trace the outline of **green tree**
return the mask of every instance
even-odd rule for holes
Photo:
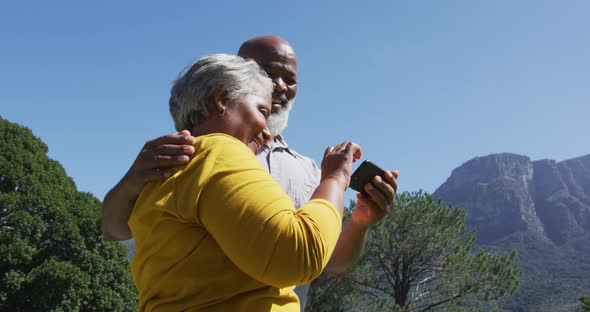
[[[30,130],[0,118],[0,255],[0,311],[134,311],[137,306],[137,294],[130,277],[125,250],[122,244],[104,241],[99,226],[100,216],[100,202],[90,194],[78,192],[72,180],[68,177],[60,164],[46,156],[47,146],[32,134]]]
[[[500,255],[490,253],[483,250],[475,250],[475,232],[467,232],[464,226],[465,210],[456,208],[433,199],[431,195],[420,192],[399,194],[393,211],[382,221],[371,228],[363,259],[347,274],[339,278],[323,277],[314,283],[313,302],[310,307],[310,311],[393,311],[466,310],[489,309],[494,307],[496,300],[516,291],[519,285],[520,271],[515,264],[516,253]],[[337,298],[337,305],[326,305],[326,301]]]
[[[587,299],[589,298],[585,296],[581,296],[579,300],[580,300],[582,308],[584,312],[590,312],[590,299]]]

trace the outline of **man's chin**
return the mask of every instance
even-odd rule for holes
[[[268,123],[267,121],[267,126],[273,137],[278,135],[282,133],[287,126],[288,122],[289,114],[293,106],[294,100],[290,100],[289,102],[284,105],[276,104],[273,104],[273,112],[269,118]],[[279,106],[281,108],[275,112],[275,105]]]
[[[269,130],[272,136],[274,137],[282,133],[283,130],[286,129],[288,121],[288,117],[286,118],[269,118],[268,122],[267,123],[267,127]]]

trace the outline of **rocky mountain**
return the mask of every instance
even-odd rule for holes
[[[580,295],[590,295],[590,155],[559,162],[547,159],[532,161],[529,157],[505,153],[473,158],[454,170],[449,178],[434,193],[435,197],[467,210],[466,224],[468,228],[477,230],[477,241],[482,248],[500,251],[517,250],[519,264],[523,272],[520,290],[502,305],[503,311],[579,311],[578,299]]]
[[[590,232],[590,155],[559,162],[552,160],[542,160],[532,161],[529,157],[506,153],[474,158],[454,170],[449,178],[435,192],[433,196],[467,209],[467,225],[478,229],[478,241],[483,244],[490,243],[514,233],[526,234],[529,239],[548,239],[554,243],[560,245]]]

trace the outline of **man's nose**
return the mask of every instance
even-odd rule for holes
[[[276,91],[283,92],[287,90],[287,86],[280,76],[279,78],[274,79],[273,82],[274,88]]]

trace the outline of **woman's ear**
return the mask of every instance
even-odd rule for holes
[[[218,89],[213,91],[211,97],[211,102],[212,114],[216,113],[220,116],[224,115],[227,107],[226,103],[227,99],[227,91]]]

